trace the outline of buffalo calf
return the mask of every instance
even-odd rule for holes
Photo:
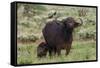
[[[42,57],[46,57],[47,53],[47,49],[48,51],[46,42],[42,42],[38,45],[37,50],[37,57],[41,57],[40,58]]]

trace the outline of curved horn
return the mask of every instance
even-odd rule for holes
[[[81,18],[77,18],[81,21],[80,25],[84,24],[83,23],[83,20]]]

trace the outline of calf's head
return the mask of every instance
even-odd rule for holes
[[[47,53],[48,48],[47,50],[47,44],[44,42],[42,42],[42,44],[41,42],[37,48],[37,57],[42,58],[40,57],[45,57]]]

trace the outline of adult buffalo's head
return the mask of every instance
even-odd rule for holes
[[[83,23],[83,22],[81,18],[77,18],[81,21],[79,22],[77,22],[74,18],[70,17],[67,18],[62,20],[62,22],[66,28],[67,26],[68,29],[72,29],[82,25]]]

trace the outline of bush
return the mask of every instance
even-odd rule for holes
[[[22,42],[34,42],[39,38],[37,36],[33,35],[20,35],[22,36],[18,36],[18,40]]]
[[[91,30],[85,29],[87,30],[83,30],[79,32],[78,32],[80,39],[86,40],[87,38],[87,40],[91,39],[95,40],[96,38],[96,31],[95,30]]]

